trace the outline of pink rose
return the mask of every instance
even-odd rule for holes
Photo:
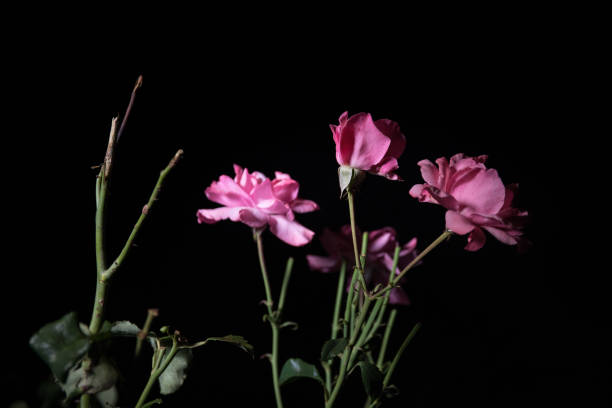
[[[396,231],[390,226],[370,232],[368,236],[368,245],[366,257],[366,265],[365,276],[368,287],[373,288],[378,284],[387,285],[389,278],[389,273],[393,266],[393,255],[397,244]],[[323,247],[330,256],[326,257],[313,255],[307,255],[307,260],[311,269],[326,273],[339,270],[344,259],[350,267],[354,266],[354,257],[351,230],[350,225],[346,225],[337,232],[325,229],[320,237]],[[416,247],[417,239],[413,238],[401,248],[396,274],[399,274],[400,270],[411,262],[417,255]],[[391,291],[390,298],[390,303],[406,305],[410,303],[406,292],[401,288],[396,288]],[[350,274],[346,278],[350,280]]]
[[[394,172],[398,167],[397,159],[405,149],[406,141],[405,137],[401,132],[399,126],[396,122],[386,119],[381,119],[374,121],[369,113],[358,113],[348,118],[348,112],[344,112],[339,118],[339,125],[330,125],[336,147],[336,158],[342,169],[349,168],[370,172],[394,180],[400,179]],[[341,180],[341,186],[343,190],[348,183]],[[350,180],[353,176],[351,171],[346,177]]]
[[[423,202],[439,204],[446,208],[446,228],[460,235],[469,234],[466,249],[475,252],[484,245],[486,239],[483,228],[504,244],[513,245],[518,243],[522,234],[521,230],[525,223],[528,214],[511,207],[517,185],[504,186],[496,170],[486,168],[484,163],[488,156],[467,157],[462,154],[455,154],[448,163],[446,158],[436,159],[437,167],[427,159],[418,162],[425,184],[413,185],[409,194]]]
[[[211,224],[224,219],[243,222],[253,228],[262,228],[269,226],[272,233],[285,242],[294,246],[302,246],[311,241],[314,233],[295,221],[294,213],[303,213],[315,211],[319,208],[315,202],[298,198],[299,184],[287,174],[279,172],[275,172],[275,179],[271,180],[261,173],[257,172],[249,173],[247,169],[242,169],[239,165],[234,165],[235,176],[233,179],[225,175],[221,175],[218,181],[212,183],[205,191],[207,198],[224,206],[213,209],[200,209],[197,213],[198,222]]]

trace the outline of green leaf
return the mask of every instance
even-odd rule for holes
[[[112,387],[108,389],[95,394],[95,397],[101,407],[106,408],[115,408],[119,398],[118,391],[116,386],[112,386]]]
[[[159,377],[160,393],[164,395],[172,394],[180,388],[184,382],[187,376],[186,372],[190,364],[193,357],[193,352],[189,349],[182,349],[177,352],[166,368]]]
[[[248,343],[248,341],[241,336],[235,335],[228,335],[223,337],[211,337],[204,340],[205,341],[198,342],[192,345],[183,345],[179,348],[194,348],[199,347],[204,345],[210,341],[217,341],[230,343],[235,345],[239,347],[248,353],[254,359],[254,347]]]
[[[113,387],[118,378],[118,372],[109,359],[102,357],[98,364],[85,371],[82,366],[70,370],[65,383],[59,383],[69,400],[83,393],[92,394],[97,394]]]
[[[374,399],[378,397],[382,391],[383,379],[382,375],[376,366],[370,363],[365,361],[360,361],[358,365],[361,371],[361,375],[363,384],[366,392],[368,396],[372,399]]]
[[[285,363],[282,368],[279,380],[281,386],[301,378],[309,378],[317,381],[324,385],[323,380],[315,366],[304,361],[298,358],[290,358]]]
[[[78,321],[75,312],[70,312],[58,320],[50,323],[44,326],[30,338],[30,345],[43,361],[48,365],[52,372],[60,381],[64,381],[69,371],[87,352],[91,346],[91,342],[89,338],[83,334],[79,327]]]
[[[135,337],[140,333],[141,329],[135,324],[128,321],[117,321],[111,324],[110,333],[116,336],[120,336]]]
[[[331,359],[336,356],[340,355],[344,351],[349,341],[345,338],[340,338],[338,339],[333,339],[326,342],[323,346],[321,352],[321,361],[327,361]]]

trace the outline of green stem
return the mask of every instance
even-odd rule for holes
[[[155,384],[158,378],[163,372],[165,370],[176,354],[178,352],[176,336],[172,337],[173,344],[169,354],[163,361],[163,363],[158,367],[153,369],[150,376],[148,381],[144,388],[136,405],[135,408],[142,408],[152,388]]]
[[[327,394],[331,393],[332,387],[331,377],[332,375],[330,362],[322,361],[321,360],[321,365],[323,366],[325,373],[325,384],[326,394]]]
[[[344,320],[343,337],[347,339],[352,332],[350,331],[352,323],[351,314],[351,309],[354,293],[355,280],[358,273],[356,270],[354,270],[352,276],[346,303],[345,306]]]
[[[355,359],[357,356],[358,352],[365,343],[368,336],[380,309],[383,302],[382,298],[377,299],[373,309],[364,327],[363,328],[353,349],[349,361],[348,366],[349,372],[352,367]],[[364,305],[364,312],[365,310],[365,302]]]
[[[390,336],[394,323],[397,314],[397,310],[395,308],[391,310],[388,322],[387,323],[377,361],[377,366],[381,371],[383,364],[385,355]]]
[[[269,313],[268,320],[270,323],[272,330],[272,351],[269,358],[272,368],[272,375],[273,385],[277,408],[282,408],[283,406],[279,383],[278,362],[278,358],[279,328],[273,308],[273,300],[270,288],[266,266],[264,257],[262,237],[262,231],[256,231],[255,234],[258,252],[259,261],[266,294],[266,303]]]
[[[103,274],[102,277],[105,280],[109,280],[120,266],[131,248],[132,244],[140,229],[143,222],[147,216],[156,200],[165,179],[169,172],[173,169],[177,162],[183,154],[183,150],[179,149],[175,154],[166,167],[161,171],[156,184],[147,203],[143,208],[140,215],[129,236],[123,248],[118,256],[115,260]]]
[[[148,309],[147,313],[147,317],[144,324],[143,329],[138,333],[135,351],[135,357],[138,357],[140,353],[144,339],[145,339],[150,329],[153,320],[158,314],[158,309]]]
[[[90,408],[90,394],[82,394],[80,400],[80,408]]]
[[[269,314],[269,318],[273,318],[273,300],[268,277],[265,261],[263,249],[262,235],[262,231],[255,231],[255,237],[257,246],[259,263],[265,290],[266,296],[266,304]]]
[[[340,330],[339,315],[343,296],[346,273],[346,263],[344,260],[341,265],[338,281],[332,325],[331,339],[336,339],[338,336],[338,331]],[[331,393],[331,378],[332,374],[331,369],[332,361],[327,362],[322,360],[322,365],[325,371],[325,384],[328,393]]]
[[[271,359],[274,391],[276,402],[278,408],[283,408],[282,397],[279,382],[278,362],[279,350],[279,332],[280,330],[277,324],[272,324],[272,354]]]
[[[386,309],[389,303],[390,291],[387,291],[384,296],[383,302],[375,322],[366,340],[366,344],[375,335],[382,322]],[[394,274],[397,269],[397,267],[399,260],[399,255],[401,248],[397,245],[396,245],[393,259],[392,268],[390,271],[389,281],[387,282],[392,282]]]
[[[279,300],[278,310],[279,318],[282,314],[286,297],[287,290],[291,275],[294,262],[294,260],[291,256],[290,258],[288,258],[283,279]]]
[[[108,187],[108,179],[116,131],[117,118],[115,117],[112,121],[105,161],[101,168],[96,181],[96,198],[97,204],[95,218],[95,242],[96,264],[96,290],[93,309],[89,327],[90,334],[96,334],[99,330],[102,322],[107,285],[103,278],[103,273],[106,268],[104,250],[104,212]]]
[[[421,323],[419,321],[413,328],[403,342],[395,356],[384,378],[383,383],[383,389],[385,389],[389,384],[391,378],[399,360],[404,352],[406,348],[421,327]],[[370,408],[374,408],[380,406],[381,402],[380,397],[371,403]]]
[[[356,226],[356,221],[354,203],[354,196],[350,189],[348,189],[347,194],[349,206],[349,211],[351,228],[355,261],[355,266],[359,272],[358,276],[363,289],[364,293],[368,294],[365,279],[360,260],[358,245],[357,241]]]
[[[407,272],[430,252],[435,248],[441,243],[448,239],[453,233],[449,230],[445,230],[442,234],[425,249],[398,274],[393,281],[393,285],[396,285]]]
[[[389,368],[383,381],[383,388],[388,385],[392,375],[398,362],[405,350],[408,345],[417,333],[421,326],[419,321],[413,328],[404,340],[402,344],[396,354]]]
[[[341,267],[339,275],[338,282],[335,304],[333,317],[332,328],[331,339],[336,339],[340,326],[338,322],[339,318],[340,308],[342,301],[343,296],[346,273],[346,263],[347,262],[343,261]]]
[[[342,354],[339,375],[331,394],[325,406],[327,408],[331,408],[335,401],[343,384],[349,364],[349,359],[352,353],[357,349],[355,346],[359,332],[367,314],[372,299],[369,296],[365,298],[363,307],[355,325],[355,329],[347,345]]]

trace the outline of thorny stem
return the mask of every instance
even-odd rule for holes
[[[355,353],[359,350],[355,347],[358,335],[366,316],[372,299],[368,296],[364,301],[363,307],[356,322],[354,331],[347,345],[342,354],[339,375],[331,394],[325,406],[327,408],[331,408],[335,401],[343,384],[346,373],[349,365],[349,361],[352,353]]]
[[[158,316],[158,309],[148,309],[147,313],[147,317],[144,324],[143,329],[138,333],[137,337],[137,341],[135,351],[135,357],[139,356],[141,350],[142,344],[148,333],[150,329],[153,319]]]
[[[404,340],[402,344],[396,354],[387,372],[383,382],[383,387],[386,387],[388,385],[396,366],[398,362],[405,350],[408,345],[414,337],[419,330],[421,326],[421,322],[417,322],[413,328]]]
[[[172,340],[173,342],[172,347],[167,357],[163,361],[159,367],[153,367],[151,374],[147,383],[135,407],[136,408],[142,408],[151,390],[158,378],[163,372],[167,367],[174,357],[178,351],[178,343],[176,339],[176,336],[172,336]]]
[[[138,78],[136,83],[132,91],[129,103],[122,121],[121,125],[117,134],[117,140],[118,142],[123,132],[128,119],[135,100],[136,95],[137,91],[142,85],[143,78],[141,74]]]
[[[117,269],[126,255],[146,214],[156,198],[163,180],[169,171],[176,163],[178,159],[182,154],[182,150],[178,151],[165,169],[161,174],[150,200],[138,221],[120,255],[111,267],[107,270],[104,247],[104,212],[108,187],[108,181],[110,176],[115,146],[123,131],[135,99],[136,92],[142,85],[142,77],[140,75],[132,92],[130,101],[119,130],[117,130],[117,117],[113,118],[105,157],[96,180],[95,192],[96,202],[95,227],[96,275],[97,275],[95,299],[89,328],[90,334],[96,334],[100,329],[102,323],[107,290],[107,281]],[[82,408],[90,408],[90,398],[89,394],[82,394],[80,403]],[[85,357],[84,363],[92,361]]]
[[[446,230],[413,260],[403,269],[393,281],[393,285],[396,285],[407,272],[422,259],[431,251],[435,248],[441,243],[448,239],[453,233],[451,230]]]
[[[280,294],[278,307],[278,311],[279,319],[282,314],[284,307],[285,299],[293,267],[294,260],[291,256],[287,261]]]
[[[355,266],[359,272],[358,275],[363,290],[366,295],[368,295],[363,269],[360,260],[358,244],[357,240],[356,227],[355,215],[354,202],[354,196],[351,190],[349,188],[347,191],[347,195],[349,206],[349,212],[351,227],[352,236],[355,261]]]
[[[147,216],[156,200],[164,181],[166,177],[176,164],[183,154],[183,150],[179,149],[175,154],[166,167],[161,171],[157,182],[146,205],[143,208],[140,216],[133,228],[122,250],[114,262],[107,269],[102,276],[103,281],[111,278],[114,273],[118,269],[128,253],[134,240],[138,233],[143,222]]]
[[[339,275],[336,297],[333,317],[332,328],[331,339],[336,339],[340,327],[339,322],[339,314],[343,296],[345,279],[346,273],[346,263],[347,262],[343,261],[341,267]]]
[[[378,358],[376,364],[380,371],[382,368],[387,347],[390,336],[394,323],[397,313],[397,309],[393,308],[390,313],[389,319],[386,326],[385,331],[381,345]]]
[[[381,324],[388,305],[391,291],[385,293],[384,298],[378,298],[376,302],[382,302],[378,315],[374,324],[370,331],[366,340],[365,339],[366,344],[376,333]],[[396,245],[394,253],[393,261],[391,270],[389,276],[389,282],[392,281],[396,271],[399,260],[400,246]]]
[[[413,328],[404,340],[401,345],[399,349],[395,355],[385,376],[383,382],[383,390],[388,386],[394,371],[398,363],[406,348],[419,330],[421,326],[421,322],[417,322]],[[380,399],[376,399],[370,406],[370,408],[376,407],[380,405]]]
[[[106,295],[106,283],[101,278],[106,267],[105,263],[104,246],[104,212],[108,182],[108,177],[107,166],[110,166],[112,154],[112,148],[116,135],[117,116],[112,120],[107,151],[104,163],[101,168],[96,183],[96,190],[97,205],[95,217],[95,245],[97,278],[95,299],[89,329],[92,335],[97,333],[101,325],[105,299]]]
[[[269,313],[268,318],[272,331],[272,351],[269,358],[272,368],[272,375],[273,385],[277,408],[283,408],[279,382],[278,364],[279,332],[280,329],[273,308],[273,300],[270,288],[266,266],[264,257],[262,237],[262,231],[256,231],[255,236],[257,244],[258,254],[262,276],[264,283],[266,295],[266,304]]]
[[[359,273],[354,269],[349,287],[349,291],[347,295],[347,300],[345,305],[344,322],[343,335],[346,339],[349,336],[352,323],[351,314],[351,310],[355,289],[355,285],[356,275]]]
[[[341,267],[339,275],[334,311],[332,323],[331,338],[332,340],[337,338],[340,327],[339,320],[340,309],[342,301],[343,296],[346,273],[346,261],[342,261]],[[325,371],[325,381],[327,392],[330,393],[331,391],[331,376],[332,374],[331,369],[332,361],[322,361],[322,364]]]

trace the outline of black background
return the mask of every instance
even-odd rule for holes
[[[196,361],[182,390],[163,399],[166,406],[238,406],[246,400],[250,406],[274,406],[268,362],[257,358],[270,350],[270,328],[262,321],[264,292],[249,227],[228,221],[212,225],[197,225],[196,209],[216,207],[202,193],[220,174],[232,174],[233,163],[272,175],[275,170],[286,172],[301,183],[300,196],[320,203],[321,211],[298,216],[299,221],[316,232],[348,223],[347,202],[339,201],[333,140],[328,126],[345,110],[396,120],[407,137],[407,149],[399,160],[401,183],[369,175],[357,199],[357,222],[365,231],[394,225],[402,243],[417,235],[421,250],[443,230],[443,208],[419,203],[407,193],[413,184],[422,182],[416,161],[464,152],[469,155],[489,154],[488,166],[497,169],[505,183],[520,182],[519,205],[532,215],[526,234],[534,246],[524,255],[488,236],[486,247],[475,253],[464,252],[465,237],[454,237],[409,274],[405,287],[414,304],[401,309],[391,346],[396,348],[417,320],[424,325],[404,356],[393,380],[402,394],[387,406],[481,406],[554,405],[607,406],[611,371],[609,301],[604,269],[591,261],[599,239],[575,229],[582,225],[601,225],[602,215],[587,203],[600,200],[604,193],[586,184],[605,155],[591,143],[586,117],[593,114],[586,106],[584,71],[574,71],[575,58],[560,44],[506,38],[475,45],[455,44],[454,51],[433,47],[381,47],[375,43],[356,49],[324,50],[305,42],[290,48],[250,38],[216,47],[211,40],[196,48],[175,50],[172,44],[146,58],[123,59],[110,51],[86,52],[77,46],[64,49],[45,43],[29,56],[23,70],[5,79],[14,94],[5,150],[6,224],[18,223],[7,232],[3,319],[8,344],[2,380],[6,402],[24,398],[37,407],[35,391],[49,371],[27,346],[28,337],[45,323],[75,309],[83,322],[90,318],[95,286],[94,211],[95,166],[103,160],[111,118],[124,110],[138,74],[145,80],[117,151],[108,208],[107,242],[109,259],[118,253],[152,190],[158,174],[179,147],[186,155],[169,177],[124,266],[114,279],[106,312],[109,320],[130,320],[141,325],[150,306],[161,309],[155,325],[171,325],[193,340],[232,333],[245,336],[256,348],[255,361],[230,346],[216,343],[196,351]],[[286,257],[296,257],[285,317],[299,323],[299,330],[281,333],[281,361],[296,356],[314,363],[328,334],[336,277],[309,271],[303,255],[324,253],[317,239],[304,248],[289,247],[267,232],[264,237],[273,290],[277,294]],[[320,407],[322,396],[317,385],[304,380],[284,388],[286,406]],[[364,396],[356,374],[343,392],[338,406],[362,404]],[[138,393],[146,379],[146,360],[140,369],[129,369],[123,387]],[[136,397],[127,393],[119,405],[130,406]]]

